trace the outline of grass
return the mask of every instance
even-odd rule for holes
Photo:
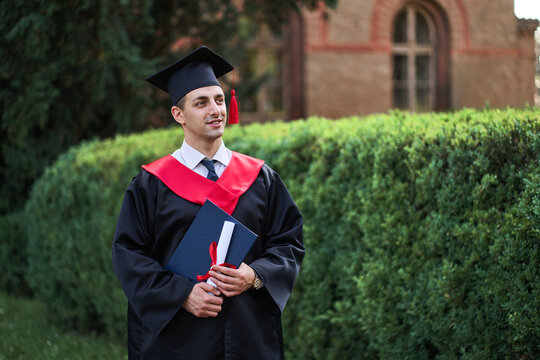
[[[106,337],[90,334],[81,334],[76,332],[63,330],[48,320],[46,307],[38,301],[24,298],[12,297],[0,292],[0,360],[44,359],[67,360],[94,360],[127,359],[126,346],[114,341],[109,341]]]

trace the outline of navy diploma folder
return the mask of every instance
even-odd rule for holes
[[[235,224],[225,262],[234,265],[238,267],[257,238],[257,235],[209,200],[206,200],[183,238],[178,245],[164,269],[166,269],[191,280],[197,283],[197,275],[204,275],[209,271],[211,264],[211,260],[209,252],[209,248],[212,242],[218,243],[224,222],[229,221]]]

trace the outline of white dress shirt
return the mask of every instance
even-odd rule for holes
[[[208,170],[200,161],[208,158],[203,154],[189,145],[184,140],[182,146],[173,153],[172,156],[185,166],[202,176],[207,178]],[[211,160],[214,160],[215,171],[219,178],[228,165],[232,156],[232,152],[226,148],[223,142]]]

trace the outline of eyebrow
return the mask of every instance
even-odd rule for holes
[[[202,95],[197,97],[192,100],[194,102],[200,100],[206,100],[210,98],[210,96]],[[224,94],[218,94],[213,97],[215,98],[219,98],[224,97]]]

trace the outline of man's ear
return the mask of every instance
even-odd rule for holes
[[[184,125],[185,121],[184,120],[184,114],[183,110],[176,106],[172,106],[171,109],[171,113],[176,122],[177,122],[181,125]]]

